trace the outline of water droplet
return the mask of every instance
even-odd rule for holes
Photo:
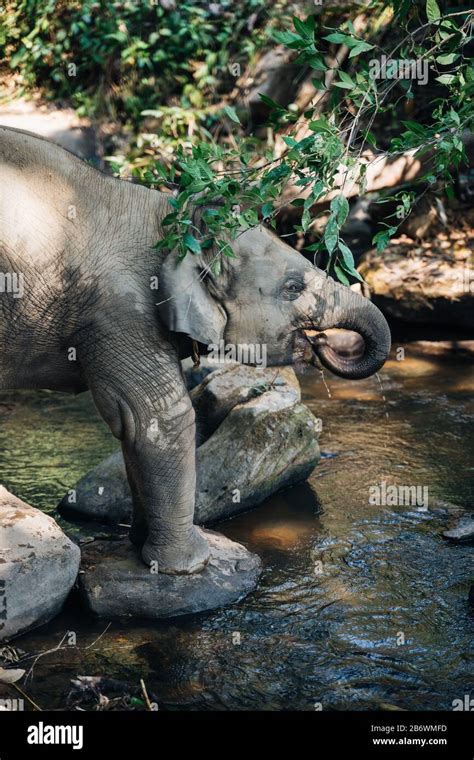
[[[389,419],[389,415],[387,405],[387,401],[386,397],[384,393],[384,390],[381,378],[379,374],[380,373],[375,373],[375,378],[376,376],[380,388],[382,399],[384,403],[385,409],[385,415],[387,419]]]
[[[325,379],[323,370],[321,368],[320,372],[322,381],[327,392],[329,398],[332,398],[330,390]]]

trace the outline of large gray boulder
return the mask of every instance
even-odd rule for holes
[[[216,430],[233,408],[240,404],[244,404],[252,399],[263,397],[270,391],[277,391],[275,399],[278,407],[285,407],[301,400],[300,386],[294,372],[290,367],[270,368],[251,367],[235,363],[221,367],[206,376],[204,380],[189,393],[196,413],[196,419],[198,434],[201,442],[207,440]]]
[[[80,549],[62,531],[52,518],[25,503],[0,486],[0,640],[8,640],[18,634],[47,622],[59,612],[74,583],[78,573],[80,560]]]
[[[308,478],[319,458],[317,421],[307,408],[293,399],[290,393],[283,393],[278,390],[270,390],[258,397],[237,405],[231,410],[217,430],[197,451],[196,523],[205,524],[228,517],[257,505],[273,493]]]
[[[205,356],[201,356],[199,365],[195,366],[193,359],[189,357],[181,361],[188,391],[190,391],[198,385],[211,373],[224,366],[228,367],[236,363],[228,362],[226,365],[222,362],[216,363]]]
[[[300,389],[292,368],[258,368],[232,364],[210,374],[190,393],[196,412],[198,430],[196,507],[195,520],[198,524],[208,524],[255,506],[273,493],[308,478],[319,458],[318,436],[319,426],[314,416],[300,401]],[[62,500],[59,511],[67,517],[80,517],[110,523],[131,523],[132,505],[122,454],[120,450],[103,461],[83,478]]]
[[[192,575],[167,575],[153,572],[143,564],[138,552],[127,540],[118,541],[94,542],[83,549],[82,571],[79,577],[79,583],[84,603],[91,613],[104,617],[144,617],[157,619],[201,612],[237,602],[255,588],[262,569],[261,562],[258,556],[249,552],[246,548],[220,534],[205,530],[211,553],[209,563],[202,572]]]

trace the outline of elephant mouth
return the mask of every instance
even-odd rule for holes
[[[323,332],[315,330],[313,326],[307,326],[297,331],[294,343],[295,363],[304,370],[314,366],[320,370],[326,365],[320,360],[320,353],[331,356],[335,362],[357,362],[365,354],[365,341],[361,335],[352,331],[341,329],[329,329]]]
[[[311,367],[315,367],[321,370],[321,364],[318,358],[317,348],[319,344],[318,336],[325,334],[316,331],[311,327],[304,327],[295,331],[293,345],[293,361],[299,371],[303,371]]]

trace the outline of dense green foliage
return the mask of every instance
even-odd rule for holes
[[[20,72],[24,86],[41,86],[49,97],[70,99],[85,115],[100,114],[106,106],[117,118],[136,121],[144,108],[152,108],[166,102],[170,95],[178,94],[181,107],[201,107],[224,73],[229,60],[246,60],[262,40],[258,29],[252,34],[241,35],[250,15],[263,10],[265,0],[240,0],[236,14],[231,0],[220,2],[216,8],[202,0],[165,0],[161,3],[142,1],[110,2],[106,0],[21,0],[5,3],[0,18],[0,45],[11,69]]]
[[[435,185],[440,179],[445,193],[452,194],[452,169],[466,159],[462,138],[464,132],[473,126],[474,67],[472,59],[464,55],[464,49],[471,38],[470,12],[442,15],[435,0],[427,0],[425,17],[419,19],[417,6],[396,2],[390,24],[404,29],[403,37],[391,49],[383,50],[369,34],[365,39],[357,34],[350,18],[341,28],[324,36],[327,42],[349,48],[348,65],[326,86],[325,76],[329,69],[323,53],[316,42],[314,15],[304,20],[293,18],[293,31],[275,32],[274,39],[299,53],[299,59],[314,71],[313,85],[328,96],[328,104],[323,116],[317,105],[307,108],[302,115],[271,102],[274,125],[285,131],[283,140],[288,148],[280,159],[275,159],[270,149],[264,157],[255,154],[254,139],[242,138],[233,150],[199,143],[188,156],[180,152],[177,158],[181,189],[176,198],[170,200],[173,210],[166,219],[171,231],[159,246],[179,249],[180,255],[200,253],[201,247],[218,244],[213,266],[217,272],[220,266],[220,255],[232,255],[231,248],[216,236],[224,228],[231,238],[238,230],[258,224],[259,214],[272,224],[278,211],[273,204],[290,184],[297,189],[291,204],[302,206],[301,231],[306,233],[312,222],[311,209],[318,200],[335,190],[339,193],[331,200],[329,217],[322,238],[306,249],[314,252],[325,249],[329,255],[329,271],[344,283],[349,284],[349,277],[359,278],[351,251],[342,238],[341,231],[349,212],[349,204],[342,192],[351,171],[359,164],[362,174],[366,166],[360,164],[361,152],[369,146],[379,155],[394,157],[410,149],[419,157],[428,151],[431,155],[428,171],[417,181]],[[371,129],[375,121],[393,112],[396,101],[414,99],[416,78],[373,77],[371,70],[373,62],[385,54],[389,60],[422,62],[437,85],[437,97],[433,100],[429,123],[422,124],[406,119],[402,121],[397,134],[387,141],[383,130],[379,139]],[[196,237],[191,227],[190,203],[196,193],[203,193],[197,202],[204,205],[217,196],[225,198],[225,205],[206,216],[207,230]],[[373,238],[378,249],[382,251],[410,210],[415,196],[401,192],[396,216]],[[307,126],[303,137],[299,137],[302,119]],[[154,173],[148,170],[143,176],[152,183]],[[218,171],[211,169],[215,161],[222,167]],[[342,175],[342,188],[335,178]],[[297,197],[299,188],[305,197]]]
[[[355,168],[363,191],[365,166],[360,157],[369,148],[375,157],[395,157],[410,149],[418,156],[429,153],[428,169],[419,181],[450,194],[453,171],[465,158],[462,135],[473,126],[474,61],[467,54],[473,27],[472,11],[455,8],[442,11],[436,0],[371,2],[361,18],[361,6],[333,7],[329,3],[307,18],[288,16],[292,3],[258,0],[210,3],[199,0],[143,2],[56,2],[52,0],[25,0],[7,3],[0,34],[5,61],[24,87],[40,87],[47,97],[70,99],[83,114],[114,117],[136,133],[137,138],[126,154],[114,157],[113,167],[155,187],[167,180],[177,185],[165,223],[168,232],[160,246],[199,256],[203,249],[215,250],[212,267],[218,273],[222,256],[233,256],[231,242],[239,229],[251,227],[263,219],[275,226],[282,198],[302,211],[296,230],[312,236],[309,252],[326,251],[330,273],[345,283],[357,276],[352,254],[341,233],[350,208],[343,192]],[[250,134],[235,100],[235,77],[229,76],[229,65],[247,66],[257,50],[278,44],[294,52],[294,63],[313,84],[317,96],[301,108],[261,97],[269,112],[268,129]],[[396,214],[373,239],[381,251],[411,208],[416,195],[400,189]],[[328,196],[332,198],[324,234],[313,237],[314,203]],[[192,205],[208,206],[200,230],[193,227]],[[415,108],[422,102],[429,103],[420,117]],[[283,141],[285,150],[275,151],[275,139]]]

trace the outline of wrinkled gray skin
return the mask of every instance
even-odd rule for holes
[[[228,260],[224,274],[218,278],[203,270],[203,258],[189,255],[179,264],[174,254],[157,253],[153,246],[163,233],[159,223],[170,210],[165,194],[105,176],[63,149],[29,133],[0,127],[0,273],[20,273],[24,278],[24,296],[17,298],[0,286],[0,389],[37,388],[77,393],[90,388],[98,410],[122,445],[136,508],[130,538],[141,547],[144,563],[157,562],[161,573],[192,573],[201,570],[209,559],[208,545],[193,525],[195,489],[195,418],[181,370],[180,359],[191,351],[191,338],[205,345],[223,340],[232,344],[266,344],[268,364],[291,364],[309,348],[302,329],[314,326],[319,330],[341,326],[357,331],[365,338],[366,352],[358,361],[339,358],[321,337],[313,345],[323,364],[344,377],[363,378],[377,371],[388,356],[391,336],[383,316],[370,302],[331,280],[263,226],[241,233],[234,245],[236,258]],[[150,286],[159,274],[159,291]]]

